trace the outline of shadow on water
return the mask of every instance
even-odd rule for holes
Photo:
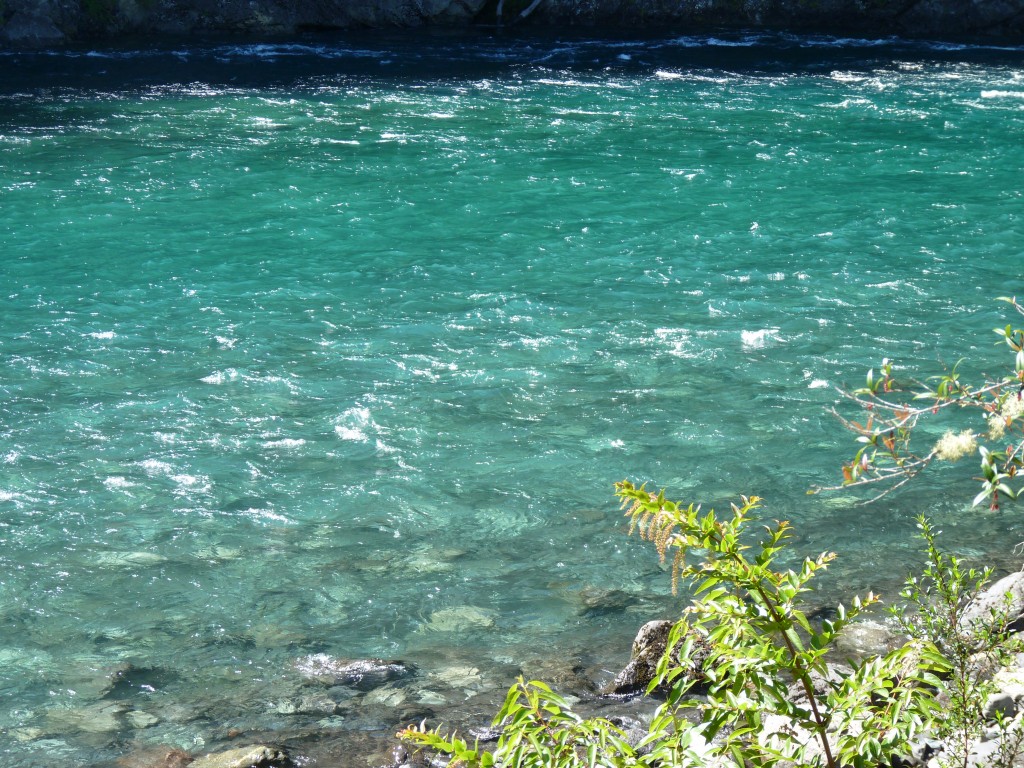
[[[0,94],[15,94],[27,91],[94,91],[98,94],[185,85],[221,88],[286,88],[378,80],[426,83],[464,79],[508,78],[525,69],[587,75],[636,77],[662,70],[679,71],[704,70],[766,76],[881,67],[894,63],[939,64],[948,62],[1014,65],[1024,61],[1024,47],[1012,47],[911,41],[894,38],[862,39],[728,31],[721,34],[620,37],[578,33],[515,35],[493,31],[430,31],[406,32],[365,32],[358,34],[314,34],[264,39],[162,38],[156,44],[143,40],[122,41],[118,46],[71,47],[33,52],[0,52],[4,73]]]

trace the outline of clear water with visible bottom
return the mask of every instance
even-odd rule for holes
[[[871,507],[848,495],[806,495],[808,487],[834,482],[852,444],[829,413],[839,386],[854,384],[883,356],[924,377],[968,354],[976,372],[1003,364],[989,329],[1011,320],[993,297],[1022,292],[1024,50],[778,36],[679,37],[629,41],[433,36],[1,54],[0,106],[0,751],[7,765],[101,765],[165,745],[199,753],[229,745],[232,732],[288,741],[312,765],[350,764],[338,754],[412,716],[442,718],[447,708],[494,699],[532,659],[572,659],[598,678],[623,661],[636,625],[679,609],[650,548],[626,537],[611,483],[628,477],[713,506],[746,493],[765,497],[766,515],[794,521],[798,554],[837,550],[821,600],[873,589],[891,595],[918,558],[913,515],[929,512],[957,552],[1009,568],[1024,530],[1018,510],[969,511],[971,467],[952,467]],[[296,660],[316,653],[413,661],[419,680],[334,709],[297,682]]]

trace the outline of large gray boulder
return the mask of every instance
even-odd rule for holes
[[[992,584],[968,603],[961,615],[961,628],[965,630],[982,629],[993,626],[1005,615],[1009,631],[1018,632],[1024,629],[1024,572],[1018,571],[1000,579]]]
[[[665,620],[656,620],[647,623],[640,628],[633,644],[631,660],[601,692],[605,695],[625,696],[645,692],[657,674],[657,666],[666,652],[671,631],[675,623]],[[710,652],[710,646],[703,636],[691,630],[690,635],[692,651],[689,661],[685,665],[679,657],[678,647],[674,650],[676,663],[687,668],[685,673],[691,680],[700,681],[703,677],[703,665]]]

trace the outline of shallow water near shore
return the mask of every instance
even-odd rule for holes
[[[838,386],[856,385],[883,356],[924,377],[968,354],[981,370],[997,371],[1004,355],[990,329],[1012,320],[993,297],[1024,292],[1021,264],[1024,50],[917,43],[742,35],[624,41],[439,35],[0,54],[0,302],[0,733],[6,765],[100,765],[162,745],[199,752],[225,745],[230,732],[278,736],[322,766],[358,745],[367,752],[399,722],[497,698],[518,672],[553,671],[547,656],[598,679],[624,660],[637,625],[678,605],[650,547],[626,537],[611,485],[624,477],[668,488],[671,496],[721,505],[743,493],[764,496],[767,515],[795,522],[798,555],[837,550],[822,601],[872,589],[891,595],[918,558],[913,515],[928,512],[958,553],[1008,569],[1024,533],[1018,511],[970,512],[972,467],[950,467],[914,489],[862,508],[851,495],[806,495],[808,487],[834,483],[853,444],[828,413]],[[401,658],[416,665],[418,682],[350,708],[308,698],[295,663],[310,656]]]

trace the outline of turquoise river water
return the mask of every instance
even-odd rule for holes
[[[470,703],[482,715],[519,672],[567,659],[598,682],[624,660],[637,625],[674,610],[667,579],[647,544],[626,538],[611,483],[626,477],[668,488],[671,495],[720,505],[742,493],[764,496],[767,515],[794,520],[798,554],[838,550],[822,600],[874,588],[890,595],[918,559],[912,516],[927,510],[945,530],[948,545],[972,559],[1014,568],[1013,544],[1024,539],[1020,510],[969,511],[971,467],[954,467],[871,507],[852,495],[806,495],[809,486],[833,483],[853,444],[826,411],[884,355],[925,376],[968,353],[980,371],[1002,364],[991,328],[1012,320],[993,297],[1024,292],[1024,50],[883,41],[741,36],[618,41],[434,35],[0,54],[0,754],[6,766],[107,765],[171,746],[198,753],[228,746],[239,732],[288,743],[307,765],[368,765],[361,753],[401,722]],[[402,659],[416,665],[415,679],[326,704],[297,671],[311,654]]]

